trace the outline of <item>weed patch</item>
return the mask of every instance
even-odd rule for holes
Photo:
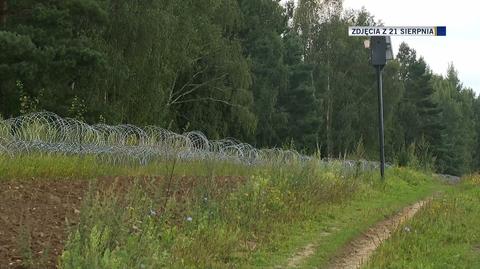
[[[344,173],[337,167],[319,169],[315,162],[305,165],[294,165],[286,167],[265,167],[251,171],[251,175],[245,176],[233,183],[228,183],[228,178],[212,176],[194,177],[192,183],[181,177],[167,177],[162,184],[145,184],[153,179],[136,180],[122,196],[113,188],[106,190],[91,190],[83,207],[79,225],[73,230],[60,260],[60,268],[119,268],[139,266],[146,268],[207,268],[258,267],[273,266],[278,261],[275,255],[281,255],[285,261],[289,255],[280,254],[293,250],[291,246],[283,245],[304,229],[312,232],[336,222],[339,228],[343,227],[341,222],[355,215],[352,208],[365,205],[373,211],[391,193],[402,195],[415,193],[415,189],[420,189],[416,195],[427,191],[428,175],[413,174],[420,182],[415,184],[401,180],[390,183],[379,183],[370,173],[363,173],[356,177],[351,174]],[[410,172],[393,169],[392,175],[398,174],[399,179]],[[207,175],[217,175],[214,168]],[[367,198],[374,200],[366,203]]]

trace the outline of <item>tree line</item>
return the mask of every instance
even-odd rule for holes
[[[0,0],[0,114],[5,118],[36,111],[48,111],[93,123],[156,125],[176,131],[200,130],[212,139],[233,137],[260,147],[292,147],[307,154],[318,153],[325,157],[352,157],[378,159],[377,100],[374,68],[369,65],[369,51],[364,48],[362,38],[347,37],[347,29],[349,25],[372,26],[379,24],[367,10],[344,10],[341,0],[303,0],[285,3],[275,0],[36,0]],[[406,44],[401,44],[398,56],[384,68],[386,143],[387,160],[391,162],[428,167],[443,173],[460,175],[480,168],[480,101],[472,90],[463,86],[452,64],[444,76],[434,74],[422,57]]]

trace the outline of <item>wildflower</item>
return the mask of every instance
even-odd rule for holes
[[[193,218],[192,220],[192,217],[189,216],[185,219],[189,222],[192,222]]]
[[[157,213],[154,209],[150,209],[149,211],[149,215],[152,216],[156,216],[157,214]]]
[[[405,228],[404,226],[404,231],[410,233],[408,232],[412,232],[411,231],[410,227],[406,226]]]

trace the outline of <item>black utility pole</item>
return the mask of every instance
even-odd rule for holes
[[[380,157],[380,170],[382,181],[384,178],[385,163],[384,140],[384,118],[383,95],[382,71],[388,60],[393,58],[391,49],[390,38],[385,36],[373,36],[370,41],[371,55],[371,62],[376,70],[378,93],[378,101],[379,123],[379,135]]]
[[[383,66],[377,65],[376,68],[377,83],[378,91],[378,103],[379,125],[379,134],[380,156],[380,170],[382,181],[384,178],[385,163],[384,142],[384,120],[383,91],[382,74]]]

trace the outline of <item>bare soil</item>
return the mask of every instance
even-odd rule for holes
[[[16,180],[0,180],[0,269],[7,268],[56,268],[58,258],[62,253],[70,229],[77,224],[84,198],[90,187],[100,190],[106,190],[113,186],[115,193],[124,194],[133,184],[134,180],[130,177],[108,177],[95,180],[74,180],[68,179],[48,180],[44,179]],[[194,195],[195,189],[198,185],[211,184],[205,182],[206,178],[182,176],[184,177],[174,177],[168,189],[166,179],[162,177],[142,177],[138,182],[148,190],[154,191],[159,188],[165,189],[165,195],[181,201]],[[212,193],[213,196],[223,195],[244,182],[247,178],[239,177],[218,176],[211,181],[212,189],[217,193]]]
[[[55,267],[56,259],[61,253],[67,234],[68,222],[70,226],[75,224],[85,191],[88,186],[87,181],[45,180],[23,180],[19,181],[0,181],[0,268],[50,268]]]

